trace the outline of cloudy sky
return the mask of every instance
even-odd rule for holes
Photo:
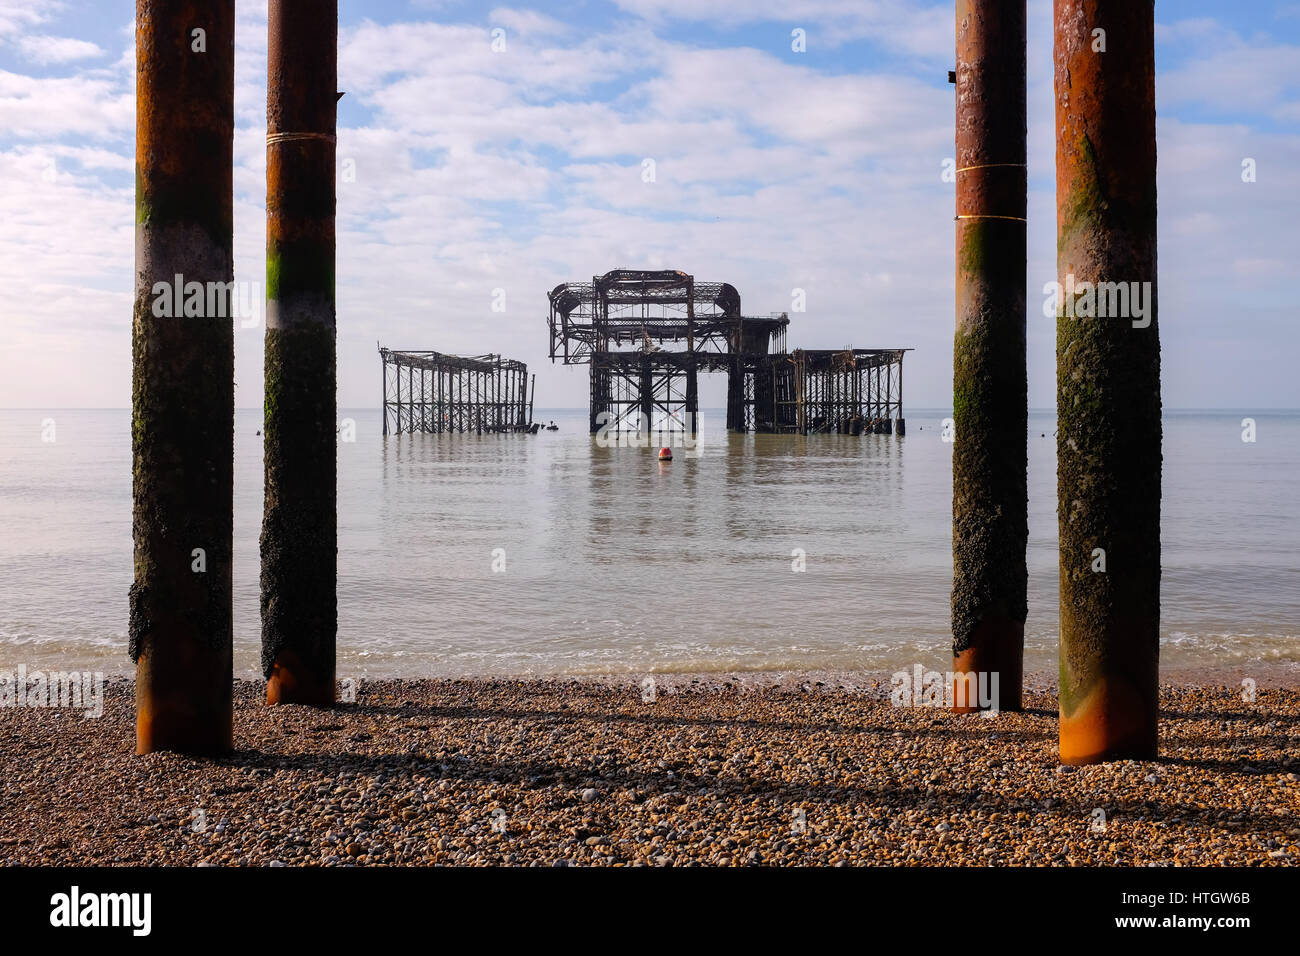
[[[511,6],[428,0],[341,0],[339,154],[338,211],[339,401],[345,408],[379,404],[376,345],[463,353],[502,352],[536,368],[539,407],[585,405],[586,370],[547,361],[546,291],[562,281],[586,279],[615,267],[675,268],[738,286],[747,315],[790,310],[794,288],[806,290],[807,312],[792,315],[791,347],[909,347],[906,404],[928,408],[950,405],[953,310],[953,188],[941,175],[953,148],[953,4],[914,0],[584,0]],[[1293,0],[1164,0],[1157,4],[1161,317],[1167,407],[1300,407],[1300,305],[1300,3]],[[117,0],[0,0],[0,407],[124,407],[129,404],[134,132],[133,3]],[[1050,0],[1029,0],[1030,405],[1050,408],[1054,394],[1053,321],[1041,317],[1042,287],[1055,276]],[[240,0],[238,8],[235,167],[236,279],[252,284],[263,280],[266,3]],[[262,329],[239,328],[236,338],[237,405],[260,405]],[[703,405],[722,404],[720,381],[703,390]],[[1256,182],[1241,180],[1246,158],[1255,160]],[[806,52],[791,49],[795,29],[806,34]],[[496,289],[505,290],[505,312],[492,311]],[[646,159],[654,160],[654,182],[642,180]]]

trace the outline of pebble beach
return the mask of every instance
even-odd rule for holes
[[[1235,686],[1164,684],[1161,693],[1160,760],[1070,768],[1058,767],[1056,698],[1049,681],[1029,682],[1025,712],[980,716],[890,705],[888,677],[714,675],[657,677],[652,693],[633,680],[367,680],[351,702],[332,711],[264,706],[260,682],[235,683],[235,754],[214,760],[134,752],[134,685],[127,679],[110,680],[99,719],[60,709],[0,708],[0,865],[351,866],[498,865],[547,866],[941,865],[950,866],[1292,866],[1300,864],[1300,691],[1297,684],[1261,688],[1250,703]]]

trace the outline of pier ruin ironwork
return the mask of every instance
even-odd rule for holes
[[[531,431],[533,403],[526,363],[496,355],[458,356],[432,351],[391,350],[379,347],[383,368],[383,434],[460,432],[488,433]]]
[[[567,365],[590,364],[589,431],[695,431],[698,427],[698,372],[724,372],[728,375],[726,428],[735,432],[849,433],[906,431],[902,413],[902,362],[906,349],[786,350],[788,313],[756,317],[742,315],[739,291],[729,283],[700,281],[682,271],[617,269],[586,282],[562,283],[549,293],[550,359]]]

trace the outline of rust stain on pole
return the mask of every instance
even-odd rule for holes
[[[264,516],[261,544],[262,662],[269,704],[296,703],[327,707],[335,703],[335,644],[337,631],[335,241],[335,151],[337,84],[337,3],[332,0],[270,0],[269,13],[267,140],[267,326],[265,335]]]
[[[233,469],[232,166],[234,66],[234,0],[138,0],[136,11],[137,102],[135,295],[132,342],[132,401],[134,582],[129,595],[129,652],[136,665],[137,753],[171,750],[195,754],[218,754],[232,750],[232,500]]]
[[[1063,288],[1057,319],[1058,491],[1060,602],[1060,758],[1067,764],[1154,757],[1157,751],[1160,553],[1161,409],[1156,311],[1156,170],[1153,3],[1147,0],[1055,0],[1054,27],[1059,281]]]
[[[954,672],[998,674],[999,710],[1021,709],[1023,633],[1027,610],[1027,406],[1025,280],[1026,270],[1026,14],[1024,0],[958,0],[956,7],[956,330],[954,344],[953,542],[952,616]],[[956,710],[982,709],[978,701],[965,701],[966,682],[956,679]]]

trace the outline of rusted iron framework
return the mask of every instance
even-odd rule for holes
[[[591,391],[593,431],[601,424],[608,423],[608,430],[640,432],[642,422],[649,421],[651,431],[693,431],[698,410],[697,374],[700,366],[691,359],[690,353],[671,352],[649,353],[598,353],[592,357]]]
[[[380,347],[379,351],[383,366],[384,419],[382,434],[464,432],[480,433],[531,431],[533,405],[527,368],[524,363],[493,354],[465,357],[430,351],[396,351]]]
[[[766,432],[876,434],[906,433],[902,413],[902,368],[905,349],[883,350],[797,350],[787,357],[774,357],[755,377],[752,429]]]
[[[584,282],[563,283],[549,293],[550,358],[566,364],[590,364],[590,431],[694,431],[698,423],[698,372],[725,372],[728,376],[726,427],[731,431],[790,432],[905,432],[902,417],[902,361],[905,350],[800,350],[786,354],[788,315],[743,316],[738,290],[728,283],[697,281],[692,275],[676,270],[649,271],[618,269]]]
[[[769,347],[763,329],[787,324],[775,318],[767,320],[745,320],[741,317],[739,292],[728,283],[698,282],[691,275],[675,270],[649,271],[619,269],[585,282],[560,284],[550,294],[551,358],[562,356],[566,365],[588,363],[594,354],[638,350],[658,351],[667,343],[681,344],[686,352],[737,352],[733,344],[744,323],[751,348],[738,350],[766,352]],[[777,347],[783,348],[783,337]]]

